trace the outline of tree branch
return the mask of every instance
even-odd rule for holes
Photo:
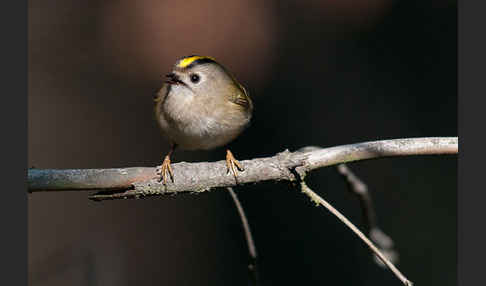
[[[414,284],[406,278],[393,264],[393,263],[388,260],[386,256],[382,254],[378,248],[355,226],[343,215],[336,209],[330,204],[308,187],[305,181],[300,181],[300,187],[301,191],[309,197],[312,201],[318,205],[322,205],[326,208],[357,235],[363,242],[365,242],[372,252],[386,265],[405,286],[411,286]]]
[[[227,172],[225,161],[192,163],[182,162],[172,165],[174,173],[174,183],[170,182],[165,185],[156,180],[155,168],[136,167],[132,168],[100,169],[57,170],[49,169],[28,169],[28,192],[49,191],[84,190],[106,190],[90,197],[95,200],[133,198],[137,198],[145,196],[171,194],[183,192],[203,192],[214,188],[234,186],[237,184],[232,174]],[[245,166],[245,171],[238,174],[238,183],[242,184],[269,181],[296,181],[294,170],[301,176],[315,169],[353,161],[396,156],[458,154],[458,137],[432,137],[430,138],[414,138],[385,140],[353,144],[327,148],[314,148],[310,151],[303,151],[291,152],[287,150],[272,157],[260,158],[240,162]]]
[[[250,279],[253,282],[249,285],[259,285],[258,262],[257,252],[256,248],[249,223],[244,210],[239,200],[237,195],[234,191],[232,187],[227,187],[227,189],[232,198],[233,201],[240,217],[248,248],[249,254],[249,261],[248,268]]]

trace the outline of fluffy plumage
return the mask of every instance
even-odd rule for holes
[[[252,102],[246,91],[226,69],[211,58],[196,56],[181,58],[174,67],[167,80],[157,94],[155,101],[155,112],[156,118],[162,130],[169,140],[180,148],[189,150],[204,149],[210,149],[225,145],[237,137],[247,126],[252,116],[253,106]]]

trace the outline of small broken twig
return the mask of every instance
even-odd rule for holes
[[[378,247],[382,252],[391,262],[396,263],[398,262],[398,253],[394,248],[393,240],[380,229],[377,225],[376,215],[370,193],[369,193],[367,185],[361,180],[344,164],[337,165],[338,172],[340,173],[347,183],[350,192],[359,198],[363,216],[366,232],[368,236]],[[374,255],[376,262],[381,266],[385,267],[385,265]]]

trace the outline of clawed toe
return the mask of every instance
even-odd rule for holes
[[[242,165],[236,160],[230,150],[227,150],[226,160],[227,166],[227,173],[231,171],[233,174],[236,180],[237,180],[237,169],[240,171],[244,171],[244,169]]]
[[[156,173],[159,177],[159,182],[163,180],[163,184],[166,184],[167,182],[167,178],[169,175],[173,183],[174,182],[174,178],[173,173],[171,166],[171,163],[169,155],[167,155],[164,160],[162,164],[156,168]]]

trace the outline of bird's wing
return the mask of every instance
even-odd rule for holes
[[[237,91],[233,93],[233,96],[231,97],[231,101],[235,104],[239,106],[246,111],[251,111],[253,108],[253,104],[250,97],[249,97],[248,93],[244,87],[238,83],[238,87]]]

